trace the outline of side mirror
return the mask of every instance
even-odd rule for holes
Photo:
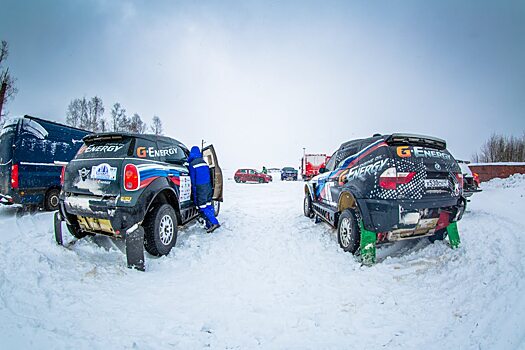
[[[319,169],[319,173],[321,174],[326,172],[328,170],[324,167],[322,167]]]

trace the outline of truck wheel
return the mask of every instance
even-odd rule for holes
[[[59,206],[59,198],[60,190],[58,189],[51,189],[47,191],[44,201],[44,206],[45,210],[49,211],[53,211],[58,210]]]
[[[147,252],[155,256],[161,256],[169,254],[177,239],[177,226],[178,224],[175,212],[172,206],[168,204],[164,204],[154,208],[147,216],[142,225],[144,228],[145,233],[144,238],[144,245]]]
[[[441,241],[445,239],[447,235],[447,231],[446,228],[444,229],[438,230],[433,236],[429,236],[428,239],[431,243],[434,243],[436,241]]]
[[[304,215],[309,218],[313,218],[314,216],[314,212],[313,212],[311,199],[309,194],[307,194],[304,199],[303,210]]]
[[[73,225],[68,224],[66,223],[67,228],[71,235],[78,239],[84,238],[90,234],[86,233],[79,228],[77,224],[77,228]]]
[[[339,218],[337,233],[338,241],[340,246],[345,252],[349,252],[353,254],[358,250],[360,241],[360,232],[355,211],[351,209],[345,209],[341,214]]]
[[[221,203],[219,201],[213,200],[212,202],[213,204],[215,218],[216,217],[219,215]]]

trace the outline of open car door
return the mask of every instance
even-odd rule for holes
[[[213,180],[214,188],[213,199],[222,202],[223,200],[223,178],[222,171],[218,163],[217,157],[213,145],[210,145],[202,149],[203,158],[210,168],[211,174]]]

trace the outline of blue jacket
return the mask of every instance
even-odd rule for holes
[[[196,205],[199,206],[210,203],[211,205],[212,189],[210,173],[210,169],[206,162],[203,160],[201,150],[196,146],[191,148],[188,158],[188,168],[192,186],[193,199]]]

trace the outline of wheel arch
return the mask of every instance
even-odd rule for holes
[[[170,204],[173,208],[177,217],[178,222],[181,223],[183,218],[181,217],[179,201],[177,195],[174,190],[170,187],[165,187],[154,195],[154,196],[148,205],[147,210],[145,211],[143,220],[153,208],[157,205]]]
[[[305,195],[309,195],[312,201],[314,201],[314,192],[313,185],[309,183],[307,183],[306,185],[305,183],[304,189]]]

